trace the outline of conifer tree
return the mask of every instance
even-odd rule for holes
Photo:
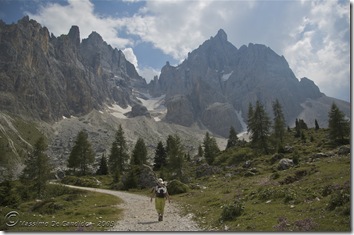
[[[108,169],[106,157],[105,157],[103,153],[102,156],[100,160],[100,164],[98,169],[96,173],[98,175],[107,175],[108,173]]]
[[[147,158],[147,151],[145,143],[143,139],[139,137],[134,148],[132,155],[131,161],[131,165],[139,165],[146,164]]]
[[[214,161],[216,156],[220,151],[220,150],[216,142],[215,138],[210,136],[209,132],[206,132],[203,142],[204,150],[204,157],[209,165],[211,165]]]
[[[39,198],[42,198],[46,185],[46,183],[49,178],[50,168],[49,162],[49,158],[45,152],[47,148],[44,137],[40,137],[35,144],[33,151],[26,157],[28,157],[25,162],[25,167],[20,178],[23,183],[28,186],[35,190],[36,194]]]
[[[249,102],[248,112],[247,125],[248,123],[247,128],[247,132],[250,133],[251,131],[250,127],[251,127],[253,120],[254,114],[253,105],[250,103]]]
[[[229,136],[226,148],[227,149],[234,147],[238,144],[239,140],[236,132],[233,126],[232,125],[229,132]]]
[[[317,119],[315,119],[315,130],[319,130],[320,129]]]
[[[198,155],[199,157],[203,157],[204,155],[204,151],[202,145],[199,145],[198,150]]]
[[[169,135],[166,142],[166,150],[168,162],[168,168],[175,173],[178,179],[181,179],[183,175],[182,176],[182,171],[184,163],[184,155],[185,155],[181,141],[180,137],[176,134],[174,135]]]
[[[283,113],[282,108],[277,98],[275,102],[274,101],[272,108],[273,106],[274,121],[273,125],[274,133],[275,138],[280,144],[283,143],[283,139],[285,134],[285,119]]]
[[[329,134],[331,139],[334,141],[338,140],[343,141],[345,137],[349,136],[350,134],[350,125],[349,121],[345,118],[345,114],[339,110],[339,109],[335,103],[332,103],[331,109],[329,113],[328,114],[329,119],[328,120]]]
[[[122,175],[126,167],[128,159],[129,159],[128,149],[124,135],[124,132],[121,125],[120,125],[116,133],[114,142],[112,143],[111,152],[109,156],[109,166],[110,172],[113,176],[113,181],[114,183],[118,183],[121,175]]]
[[[251,141],[254,146],[260,149],[263,149],[265,153],[268,153],[268,142],[271,122],[263,106],[259,101],[258,102],[257,100],[255,110],[251,112],[253,113],[252,117],[249,117],[248,128],[251,134]]]
[[[90,143],[88,140],[88,136],[86,132],[82,130],[82,131],[79,132],[75,142],[75,144],[70,154],[68,161],[68,167],[74,169],[74,173],[76,168],[80,168],[80,174],[85,176],[88,170],[88,166],[93,163],[95,159],[95,155]]]
[[[163,145],[162,141],[159,141],[155,151],[154,163],[153,168],[155,170],[160,170],[162,166],[163,167],[166,166],[166,157],[167,159],[166,151]]]

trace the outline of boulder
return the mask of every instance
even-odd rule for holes
[[[292,159],[284,158],[280,160],[278,164],[278,170],[284,170],[289,169],[289,168],[294,166],[293,160]]]

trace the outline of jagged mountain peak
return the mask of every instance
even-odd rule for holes
[[[215,38],[218,38],[225,41],[229,40],[227,38],[227,34],[226,33],[223,29],[219,29],[217,35],[216,34]]]

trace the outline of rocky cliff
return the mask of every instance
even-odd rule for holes
[[[139,76],[132,64],[126,60],[122,51],[113,48],[104,41],[100,35],[94,32],[86,39],[81,42],[79,28],[73,25],[68,34],[56,37],[34,20],[25,17],[16,24],[7,25],[1,21],[0,26],[0,109],[20,115],[49,122],[73,115],[78,116],[86,114],[95,109],[100,109],[106,103],[111,103],[115,102],[124,107],[138,103],[132,94],[132,87],[138,89],[146,86],[145,80]]]

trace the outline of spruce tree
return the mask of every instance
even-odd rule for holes
[[[161,168],[162,167],[166,166],[166,160],[167,156],[166,151],[163,145],[162,141],[159,141],[155,151],[154,163],[153,168],[155,170],[160,170]]]
[[[121,175],[122,175],[126,167],[128,159],[129,159],[128,149],[124,135],[124,132],[121,125],[120,125],[116,133],[114,142],[112,144],[111,151],[109,157],[109,168],[110,172],[113,176],[113,181],[114,183],[118,183]]]
[[[251,126],[253,122],[254,115],[254,111],[253,106],[250,102],[249,104],[248,111],[247,126],[247,132],[250,133],[251,131]]]
[[[214,161],[216,156],[220,151],[220,150],[216,142],[215,138],[210,136],[209,132],[206,132],[203,142],[204,150],[204,157],[209,165],[211,165]]]
[[[147,158],[147,151],[145,143],[143,139],[142,138],[138,138],[138,139],[135,146],[133,150],[131,161],[131,165],[139,165],[146,164]]]
[[[268,142],[270,130],[271,123],[269,118],[263,106],[258,100],[254,111],[252,111],[253,113],[252,117],[249,117],[248,128],[251,134],[251,142],[256,148],[263,149],[264,153],[268,153]]]
[[[184,163],[184,155],[185,155],[181,141],[180,137],[176,134],[174,135],[169,135],[166,142],[166,150],[168,162],[168,167],[170,171],[175,173],[178,179],[182,180],[182,171]]]
[[[342,143],[345,138],[346,137],[350,135],[350,125],[349,121],[345,118],[345,114],[339,110],[339,109],[335,103],[332,103],[331,109],[329,113],[328,114],[329,120],[328,118],[329,135],[331,139],[331,140],[335,141],[340,140]]]
[[[284,137],[285,133],[285,119],[283,113],[282,108],[277,98],[275,102],[274,102],[272,107],[273,107],[274,120],[273,126],[274,132],[274,136],[278,143],[282,144],[283,142]]]
[[[79,132],[75,142],[75,144],[70,154],[68,161],[68,167],[74,169],[74,173],[76,168],[80,168],[80,174],[82,175],[86,175],[88,170],[89,165],[93,163],[95,159],[95,155],[90,143],[88,140],[88,136],[86,132],[82,130],[82,131]]]
[[[320,129],[317,119],[315,119],[315,130],[319,130]]]
[[[102,154],[102,158],[101,156],[99,167],[96,173],[98,175],[106,175],[108,174],[108,170],[107,161],[104,155],[105,154]]]
[[[233,126],[232,125],[229,132],[229,136],[226,148],[227,149],[234,147],[238,144],[239,140],[236,132]]]
[[[49,158],[45,152],[47,149],[47,145],[44,138],[40,137],[35,144],[33,150],[27,157],[25,163],[25,167],[20,178],[23,183],[28,186],[35,190],[37,197],[42,198],[46,185],[47,180],[49,179],[50,167],[49,162]]]

